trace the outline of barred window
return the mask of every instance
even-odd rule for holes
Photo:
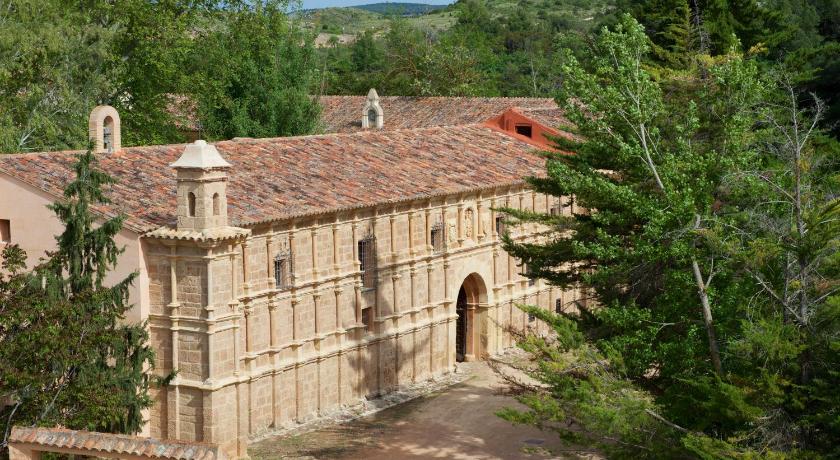
[[[275,285],[276,289],[287,289],[291,287],[291,254],[287,251],[276,256],[274,260],[274,271]]]
[[[372,235],[358,241],[358,256],[360,264],[360,269],[362,277],[362,286],[367,289],[372,289],[376,288],[377,278],[377,267],[375,237]]]
[[[555,313],[560,314],[563,312],[563,303],[561,298],[557,298],[555,301]]]
[[[495,218],[495,222],[496,234],[500,236],[504,234],[506,231],[505,216],[503,215],[497,215]]]
[[[445,250],[445,232],[443,224],[440,221],[431,227],[431,231],[430,238],[432,247],[434,252],[441,252]]]
[[[366,330],[371,330],[373,325],[372,323],[373,319],[373,313],[372,315],[373,307],[370,307],[362,309],[362,316],[361,321],[365,326]]]

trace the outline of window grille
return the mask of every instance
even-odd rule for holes
[[[500,238],[506,231],[505,216],[503,215],[497,215],[495,218],[495,223],[496,233]]]
[[[292,272],[291,259],[291,253],[287,251],[277,255],[274,260],[274,271],[275,285],[276,289],[284,290],[291,287],[291,276]]]
[[[563,303],[561,298],[559,298],[555,300],[555,313],[559,314],[563,313]]]
[[[364,325],[367,330],[371,330],[373,325],[372,323],[373,319],[372,313],[373,309],[372,307],[362,309],[362,316],[361,321]]]
[[[443,223],[439,222],[431,227],[431,231],[430,238],[432,247],[434,252],[441,252],[445,250],[445,229]]]
[[[377,267],[375,237],[371,235],[359,241],[358,242],[358,255],[363,287],[367,289],[375,289],[377,281]]]

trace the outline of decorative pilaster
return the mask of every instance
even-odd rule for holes
[[[311,263],[312,267],[311,274],[311,281],[315,282],[318,279],[319,275],[317,259],[317,228],[313,227],[310,232],[311,246]]]
[[[332,250],[333,256],[333,265],[332,269],[334,276],[338,276],[340,271],[339,262],[339,244],[338,240],[339,236],[339,228],[337,223],[332,224],[332,240],[333,246]]]

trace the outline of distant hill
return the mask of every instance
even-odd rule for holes
[[[387,29],[390,15],[400,15],[406,17],[409,22],[415,26],[433,31],[445,31],[457,21],[457,15],[452,5],[430,5],[417,3],[385,2],[349,7],[333,7],[300,11],[308,28],[320,34],[327,34],[325,41],[333,34],[341,41],[343,35],[353,35],[369,30],[379,34]],[[593,19],[612,8],[617,0],[485,0],[489,13],[495,17],[509,17],[522,9],[534,11],[541,17],[561,26],[568,23],[568,28],[580,29],[582,24],[594,23]]]
[[[353,8],[361,9],[371,12],[382,14],[391,15],[395,14],[405,16],[412,16],[425,14],[445,8],[449,5],[431,5],[419,3],[385,2],[383,3],[377,3],[354,6]]]
[[[430,5],[414,3],[380,3],[349,7],[333,7],[318,9],[302,10],[297,13],[302,16],[307,27],[319,33],[335,35],[355,34],[368,30],[376,32],[381,32],[387,29],[390,15],[401,15],[407,17],[409,21],[418,26],[435,30],[446,30],[456,21],[452,12],[447,10],[448,5]]]

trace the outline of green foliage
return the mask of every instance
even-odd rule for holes
[[[84,148],[87,136],[87,116],[97,104],[113,104],[121,113],[123,145],[183,142],[182,124],[185,120],[175,119],[174,96],[191,95],[197,100],[209,134],[216,137],[243,135],[265,137],[313,132],[318,114],[309,96],[315,67],[311,39],[285,14],[287,2],[215,2],[208,0],[130,0],[115,2],[81,1],[69,6],[61,0],[8,0],[0,2],[0,125],[0,152],[37,151]]]
[[[116,264],[117,257],[122,251],[114,241],[122,226],[123,217],[109,218],[96,227],[93,208],[108,201],[102,189],[113,182],[109,177],[96,169],[96,158],[89,152],[79,156],[75,166],[76,178],[65,190],[65,199],[51,206],[66,230],[57,237],[58,249],[32,271],[25,271],[26,255],[15,245],[3,250],[3,273],[0,277],[0,367],[4,370],[0,383],[0,399],[7,403],[0,412],[3,450],[12,425],[63,426],[68,428],[110,432],[137,433],[143,425],[142,411],[152,405],[148,394],[154,358],[145,324],[132,324],[124,317],[131,307],[128,303],[129,288],[136,277],[136,272],[108,287],[104,283],[105,277]]]
[[[64,2],[36,0],[4,0],[0,5],[0,109],[0,152],[58,150],[84,147],[87,136],[87,116],[94,105],[113,95],[116,90],[114,79],[116,75],[113,65],[114,58],[109,45],[116,35],[116,30],[91,20],[90,11],[78,5],[68,6]]]
[[[560,318],[527,306],[523,308],[547,321],[558,338],[526,337],[521,346],[535,358],[537,367],[529,372],[544,386],[532,388],[520,399],[530,410],[503,412],[505,419],[551,429],[570,441],[592,444],[608,452],[610,457],[799,458],[838,454],[830,439],[837,439],[836,408],[840,399],[823,391],[838,382],[837,354],[840,224],[837,143],[816,134],[823,106],[818,100],[809,112],[789,79],[761,76],[757,63],[734,54],[705,61],[701,78],[679,73],[670,78],[654,78],[648,67],[650,44],[643,27],[627,15],[611,29],[603,29],[582,61],[567,50],[562,69],[564,84],[559,101],[578,130],[576,139],[557,139],[559,147],[576,152],[574,156],[546,153],[546,177],[529,179],[535,191],[572,199],[563,215],[555,216],[504,208],[512,223],[541,222],[552,229],[542,242],[522,243],[505,237],[505,249],[528,266],[530,275],[562,287],[579,287],[591,300]]]
[[[303,32],[297,23],[289,20],[285,12],[286,2],[266,1],[253,6],[250,2],[229,2],[221,17],[225,20],[222,25],[200,38],[194,64],[197,69],[191,94],[198,103],[200,117],[208,135],[213,138],[290,136],[312,132],[317,125],[319,106],[308,94],[314,75],[314,64],[312,37]]]

